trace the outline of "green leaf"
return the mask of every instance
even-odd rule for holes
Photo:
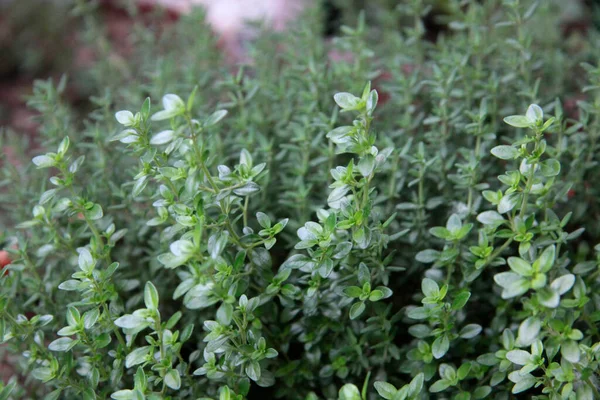
[[[261,377],[261,369],[259,363],[256,361],[251,361],[246,364],[245,371],[246,375],[253,381],[258,381]]]
[[[367,99],[366,104],[366,109],[369,115],[372,115],[377,105],[378,101],[378,94],[376,90],[371,90]]]
[[[341,400],[362,400],[361,395],[359,390],[355,385],[351,384],[345,384],[339,391],[338,395],[338,399]]]
[[[79,268],[84,272],[89,273],[91,273],[94,268],[96,264],[96,262],[87,248],[81,248],[79,251],[78,264]]]
[[[497,209],[500,214],[506,213],[510,211],[521,202],[522,196],[521,194],[514,192],[507,195],[503,196],[498,205]]]
[[[219,122],[228,114],[228,110],[217,110],[207,118],[204,124],[205,127],[209,127],[215,125]]]
[[[561,355],[567,360],[572,363],[578,363],[580,359],[580,352],[579,347],[576,341],[572,340],[567,340],[561,344]]]
[[[542,252],[542,253],[539,259],[539,268],[541,272],[548,272],[552,267],[554,263],[555,257],[555,246],[553,245],[548,247]]]
[[[549,159],[544,161],[543,161],[539,164],[541,173],[546,177],[553,177],[559,175],[561,169],[561,165],[559,161],[555,159]]]
[[[60,290],[71,291],[79,290],[81,286],[81,282],[77,280],[68,280],[66,281],[61,283],[58,287]]]
[[[173,130],[166,130],[160,132],[156,134],[151,138],[150,143],[152,145],[162,145],[166,144],[170,142],[174,139],[175,135]]]
[[[234,189],[233,191],[236,195],[243,196],[247,196],[251,194],[256,193],[260,191],[260,186],[254,182],[247,182],[245,185],[239,188]]]
[[[103,217],[103,211],[100,205],[98,204],[94,204],[91,209],[84,211],[85,216],[92,221],[100,219]]]
[[[116,120],[122,125],[126,126],[130,126],[134,125],[135,121],[135,120],[134,116],[132,112],[125,110],[121,110],[123,111],[118,111],[115,115]]]
[[[361,301],[356,303],[352,305],[349,315],[352,320],[356,319],[357,318],[362,314],[366,307],[364,302]]]
[[[165,376],[164,379],[165,384],[170,388],[174,390],[179,390],[181,386],[181,378],[179,372],[175,369],[170,369]]]
[[[508,360],[515,364],[519,365],[523,365],[528,364],[531,358],[531,355],[528,351],[520,350],[516,349],[518,350],[512,350],[508,352],[507,351],[506,357]]]
[[[148,281],[145,286],[144,291],[144,301],[147,308],[151,310],[157,310],[159,303],[159,296],[156,288],[152,282]]]
[[[502,217],[502,215],[495,211],[486,211],[481,213],[477,216],[477,220],[483,224],[493,226],[497,226],[507,221]]]
[[[531,265],[524,260],[520,258],[516,257],[509,257],[508,262],[509,266],[513,271],[522,276],[533,276],[533,269]]]
[[[361,158],[358,164],[358,169],[362,176],[366,177],[370,176],[373,172],[375,167],[375,159],[372,155],[368,154]]]
[[[72,348],[80,341],[76,340],[75,340],[68,337],[64,337],[55,340],[48,345],[48,349],[52,351],[61,352],[69,351]]]
[[[260,226],[266,229],[271,228],[271,221],[267,214],[260,212],[259,212],[256,214],[257,220]]]
[[[115,325],[121,328],[126,329],[137,329],[141,327],[147,327],[148,323],[145,318],[129,314],[128,314],[118,318],[114,321]]]
[[[544,288],[537,291],[537,296],[540,303],[544,306],[550,308],[557,308],[560,301],[560,297],[557,291],[548,288]]]
[[[494,147],[491,151],[491,154],[498,158],[505,160],[511,160],[516,158],[519,154],[518,150],[512,146],[504,145]]]
[[[425,263],[430,263],[435,262],[439,258],[440,252],[432,249],[427,249],[422,251],[421,251],[416,255],[415,259],[420,262]]]
[[[36,379],[40,380],[43,382],[47,382],[53,379],[54,379],[55,375],[54,370],[53,372],[52,368],[46,367],[39,367],[41,368],[37,368],[32,371],[32,376]]]
[[[467,363],[464,363],[458,368],[457,373],[458,380],[464,380],[468,375],[471,369],[472,365],[470,362],[465,362]]]
[[[90,329],[94,326],[98,319],[100,315],[100,312],[98,308],[94,308],[84,313],[83,317],[84,323],[84,328],[89,330]]]
[[[513,116],[509,116],[504,118],[504,122],[514,127],[522,128],[526,128],[531,126],[532,124],[530,120],[525,116],[519,115],[515,115]]]
[[[70,144],[70,140],[68,136],[65,136],[59,145],[57,152],[58,154],[65,155],[68,149]]]
[[[478,335],[482,331],[482,327],[480,325],[476,324],[469,324],[465,326],[464,326],[459,333],[459,336],[464,339],[470,339]]]
[[[392,385],[386,382],[380,381],[375,381],[374,386],[380,396],[387,400],[392,400],[393,398],[396,394],[398,390]]]
[[[489,386],[480,386],[475,389],[472,396],[477,400],[487,398],[490,394],[492,392],[492,388]]]
[[[429,391],[433,393],[437,393],[443,391],[449,387],[451,383],[446,380],[442,379],[435,382],[430,386]]]
[[[125,366],[128,368],[141,364],[147,361],[148,356],[150,355],[153,350],[151,346],[141,346],[143,347],[138,347],[128,354],[125,361]]]
[[[463,308],[465,306],[469,299],[471,295],[471,293],[467,291],[463,291],[459,293],[458,293],[455,298],[451,306],[452,310],[459,310]]]
[[[411,380],[411,381],[408,387],[408,396],[410,397],[414,397],[416,398],[417,396],[421,391],[423,387],[425,377],[423,373],[422,372],[418,374]]]
[[[429,232],[434,236],[443,239],[447,240],[451,238],[452,236],[448,229],[447,229],[443,227],[434,227],[429,230]]]
[[[515,371],[509,374],[509,379],[515,383],[512,389],[512,394],[517,394],[522,392],[530,388],[537,382],[536,378],[529,374],[521,375],[519,371]]]
[[[543,111],[539,105],[535,104],[531,104],[528,108],[526,114],[526,118],[531,122],[529,123],[535,124],[543,121]]]
[[[541,321],[536,317],[529,317],[521,323],[518,332],[517,342],[522,346],[528,346],[532,344],[538,337],[541,327]]]
[[[447,352],[449,349],[449,341],[448,337],[445,334],[441,336],[437,338],[436,338],[432,345],[432,353],[435,359],[439,359],[443,357]]]
[[[231,322],[233,315],[233,307],[231,304],[227,303],[222,303],[218,310],[217,311],[217,321],[223,325],[228,326]]]
[[[357,109],[360,103],[361,99],[355,96],[350,93],[344,92],[334,94],[334,100],[338,106],[344,110],[353,110]]]
[[[356,286],[350,286],[343,289],[343,293],[347,296],[351,298],[357,298],[361,296],[363,294],[362,289]]]
[[[182,99],[178,96],[174,94],[167,94],[163,96],[162,101],[163,106],[165,110],[185,110],[185,104]]]
[[[554,290],[560,295],[564,294],[572,288],[576,280],[575,275],[571,274],[567,274],[557,278],[551,283],[550,287]]]
[[[421,285],[421,289],[423,293],[426,297],[437,297],[439,294],[440,290],[438,284],[433,280],[429,278],[424,278],[422,281]]]
[[[376,302],[384,298],[384,295],[382,291],[378,290],[374,290],[370,293],[369,297],[369,301],[374,302]]]
[[[39,169],[52,167],[57,164],[54,158],[47,155],[39,155],[41,156],[33,157],[32,161]]]
[[[144,120],[147,120],[149,116],[151,107],[151,99],[148,97],[147,97],[144,102],[141,108],[141,110],[140,112]]]

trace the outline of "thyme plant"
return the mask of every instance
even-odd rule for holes
[[[222,60],[200,13],[192,13],[158,36],[139,22],[132,28],[130,59],[100,58],[87,75],[37,82],[28,103],[38,114],[39,131],[34,150],[23,136],[6,129],[1,144],[15,153],[3,161],[1,185],[3,259],[10,258],[0,279],[0,349],[15,375],[0,386],[0,398],[91,399],[247,399],[259,398],[364,400],[526,398],[578,400],[600,398],[600,335],[600,257],[597,155],[600,144],[600,71],[595,30],[582,37],[562,38],[557,28],[560,1],[505,0],[436,2],[413,0],[397,5],[377,0],[363,14],[348,6],[342,17],[358,19],[352,27],[344,25],[332,42],[323,40],[323,9],[315,6],[286,33],[262,32],[249,46],[250,63],[232,71]],[[74,14],[101,40],[103,52],[111,52],[94,7],[78,2]],[[65,89],[82,81],[92,95],[86,111],[66,102]],[[439,23],[436,33],[423,22],[434,16]]]

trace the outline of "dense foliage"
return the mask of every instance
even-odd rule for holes
[[[499,0],[434,2],[411,0],[386,9],[387,1],[375,1],[353,27],[345,26],[332,41],[324,41],[321,9],[311,9],[288,33],[261,33],[248,48],[251,63],[233,73],[221,59],[214,40],[199,14],[191,14],[158,35],[142,23],[133,27],[128,57],[100,56],[88,75],[75,77],[77,86],[93,93],[89,111],[63,101],[67,80],[38,82],[28,104],[39,113],[39,149],[33,157],[22,153],[23,163],[5,161],[2,171],[3,242],[12,259],[0,281],[0,336],[16,374],[0,392],[0,398],[93,399],[241,399],[245,398],[326,399],[509,399],[515,394],[540,399],[599,399],[600,332],[600,218],[598,157],[600,132],[600,74],[596,31],[564,37],[559,26],[560,1]],[[110,53],[93,9],[81,5],[75,10],[92,34],[84,39]],[[2,145],[18,153],[30,147],[22,136],[6,131]],[[422,20],[433,13],[438,17],[435,39]]]

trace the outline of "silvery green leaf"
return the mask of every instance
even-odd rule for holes
[[[561,355],[571,363],[578,363],[580,359],[580,350],[577,342],[573,340],[566,340],[561,345]]]
[[[165,384],[170,388],[174,390],[179,390],[181,386],[181,378],[179,373],[180,372],[175,369],[170,369],[165,376],[164,379]]]
[[[539,266],[540,272],[547,272],[551,269],[554,264],[555,258],[555,254],[556,250],[554,245],[553,245],[546,248],[542,253],[539,259]]]
[[[364,311],[366,307],[364,302],[361,301],[354,304],[352,306],[349,314],[351,319],[353,320],[359,317]]]
[[[529,122],[533,124],[543,120],[543,111],[539,105],[535,104],[531,104],[528,108],[526,113],[526,117]]]
[[[339,391],[338,396],[338,400],[361,400],[362,398],[360,392],[356,386],[352,384],[345,384]]]
[[[94,308],[84,313],[83,317],[84,323],[84,328],[86,329],[90,329],[94,326],[98,319],[100,315],[99,309],[98,308]]]
[[[91,220],[94,221],[102,218],[103,216],[103,212],[102,207],[98,204],[94,204],[91,209],[84,211],[85,216]]]
[[[519,371],[514,371],[509,374],[509,379],[516,384],[512,388],[512,394],[517,394],[522,392],[532,387],[537,381],[535,377],[530,374],[521,375]]]
[[[523,350],[515,349],[517,350],[513,350],[509,351],[506,355],[506,358],[512,362],[513,363],[519,365],[523,365],[527,364],[530,360],[532,355],[528,352]]]
[[[502,217],[502,215],[495,211],[486,211],[481,213],[477,216],[477,220],[480,222],[485,225],[497,226],[507,221]]]
[[[392,385],[386,382],[378,381],[374,382],[374,386],[380,396],[388,400],[392,400],[394,395],[396,394],[398,390]]]
[[[532,123],[526,116],[518,115],[514,116],[504,117],[504,122],[514,127],[523,128],[529,127],[533,124]]]
[[[533,273],[533,268],[529,263],[522,259],[518,257],[508,257],[508,264],[511,269],[512,270],[522,276],[531,276]]]
[[[125,366],[128,368],[144,363],[146,361],[152,350],[152,347],[148,346],[141,346],[143,347],[138,347],[128,354],[125,361]]]
[[[571,274],[567,274],[555,279],[551,284],[550,287],[554,290],[560,295],[562,295],[568,291],[572,288],[576,280],[575,275]]]
[[[480,325],[476,324],[469,324],[465,326],[464,326],[459,333],[459,336],[464,339],[470,339],[476,336],[482,331],[482,327]]]
[[[428,297],[434,297],[438,295],[439,295],[439,289],[440,291],[438,284],[433,280],[429,278],[424,278],[421,283],[421,289],[424,295]]]
[[[345,110],[354,110],[359,106],[361,99],[355,96],[350,93],[344,92],[334,94],[334,100],[339,107]]]
[[[432,353],[435,359],[439,359],[443,357],[447,352],[449,349],[449,340],[447,335],[443,334],[443,335],[436,338],[432,345]]]
[[[518,155],[519,153],[517,149],[512,146],[505,145],[501,145],[493,148],[492,147],[491,154],[492,154],[498,158],[505,160],[510,160],[515,159]]]
[[[115,115],[116,120],[121,124],[125,126],[132,126],[135,122],[134,116],[132,112],[125,110],[121,110],[123,111],[118,111]]]
[[[504,195],[500,201],[497,209],[500,214],[506,213],[510,211],[518,204],[519,204],[522,198],[522,194],[514,192],[507,195]]]
[[[163,145],[169,143],[174,137],[174,131],[172,130],[165,130],[156,134],[151,138],[150,143],[152,145]]]
[[[217,110],[207,118],[204,124],[205,127],[209,127],[214,125],[218,123],[220,121],[227,115],[228,111],[226,110]]]
[[[250,379],[254,381],[258,381],[260,379],[261,375],[261,369],[259,363],[256,361],[251,361],[246,364],[245,370],[246,374]]]
[[[170,248],[171,252],[176,256],[180,256],[183,257],[192,255],[195,251],[195,247],[193,243],[187,240],[179,240],[171,243]]]
[[[560,297],[557,291],[552,289],[546,288],[537,291],[538,302],[544,306],[550,308],[557,308],[560,302]]]
[[[79,341],[73,339],[69,337],[63,337],[58,339],[57,339],[52,342],[48,345],[48,349],[52,351],[61,352],[69,351],[70,349],[76,345]]]
[[[148,323],[145,318],[144,318],[130,314],[125,315],[120,317],[115,320],[114,323],[117,326],[124,329],[135,329],[143,326],[144,327],[148,325]]]
[[[336,144],[342,144],[350,142],[352,140],[350,134],[354,130],[354,126],[340,126],[327,133],[326,137]]]
[[[528,346],[532,344],[538,337],[541,327],[541,321],[536,317],[529,317],[522,322],[519,327],[518,333],[517,340],[520,346]]]
[[[185,104],[183,100],[178,96],[174,94],[167,94],[163,96],[162,101],[163,106],[165,110],[184,110],[185,108]]]
[[[158,291],[152,282],[148,281],[145,286],[144,291],[144,300],[146,307],[151,310],[158,310],[159,298]]]
[[[364,155],[360,160],[358,164],[358,168],[360,172],[364,177],[368,177],[372,174],[375,167],[375,158],[371,155]]]
[[[54,166],[56,163],[55,159],[53,157],[46,155],[41,155],[33,158],[32,161],[38,168],[46,168]]]
[[[234,189],[233,191],[236,195],[243,196],[247,196],[249,195],[260,191],[260,186],[257,184],[253,182],[247,182],[245,185],[239,188]]]
[[[250,169],[253,165],[253,159],[250,153],[247,149],[242,149],[240,153],[240,157],[239,164],[248,166]]]
[[[96,264],[96,262],[93,258],[90,252],[87,248],[81,248],[79,250],[78,265],[81,270],[85,272],[90,273],[94,268]]]

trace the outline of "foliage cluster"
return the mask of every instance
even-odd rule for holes
[[[141,24],[132,30],[130,59],[100,58],[85,79],[94,96],[87,114],[63,101],[67,80],[38,82],[28,103],[39,113],[41,150],[19,166],[5,162],[1,171],[2,239],[13,260],[0,280],[0,338],[19,375],[2,386],[0,398],[91,399],[237,399],[261,397],[295,399],[510,399],[516,394],[538,399],[599,399],[600,331],[600,217],[598,157],[600,133],[600,72],[596,32],[564,38],[558,26],[561,2],[524,0],[448,1],[438,19],[443,28],[432,42],[423,22],[436,2],[409,0],[389,9],[381,0],[376,14],[362,15],[329,43],[323,40],[320,8],[311,9],[288,33],[262,33],[247,49],[253,62],[233,72],[221,60],[212,35],[199,14],[189,15],[159,36]],[[102,35],[92,9],[81,3],[75,11],[96,35]],[[2,145],[26,150],[25,138],[6,131]],[[402,21],[402,30],[385,29],[391,21]]]

